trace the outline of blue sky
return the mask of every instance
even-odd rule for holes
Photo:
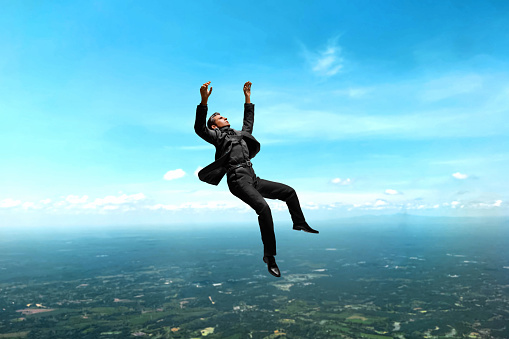
[[[199,86],[212,80],[213,91],[208,108],[226,115],[234,128],[241,128],[243,109],[242,83],[251,80],[255,117],[253,134],[262,144],[261,152],[253,159],[254,169],[261,178],[283,182],[296,189],[309,222],[362,215],[402,213],[435,216],[508,216],[509,185],[506,176],[509,165],[508,131],[509,89],[509,4],[504,1],[428,1],[234,2],[205,2],[201,3],[120,1],[58,2],[17,1],[3,3],[0,15],[0,174],[0,225],[44,225],[172,224],[217,221],[256,221],[256,213],[229,193],[225,179],[216,187],[199,181],[194,172],[213,161],[214,149],[195,134],[193,128],[196,105],[200,102]],[[271,201],[275,220],[290,222],[283,202]]]

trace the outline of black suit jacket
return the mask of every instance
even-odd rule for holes
[[[244,103],[244,117],[242,131],[235,130],[236,136],[230,136],[223,132],[218,128],[211,130],[206,125],[208,106],[198,105],[196,110],[195,131],[202,139],[212,144],[216,147],[215,157],[215,161],[204,168],[198,174],[199,179],[213,185],[218,185],[227,171],[226,167],[235,138],[242,137],[248,147],[250,160],[260,151],[260,144],[251,134],[253,129],[254,119],[254,104]]]

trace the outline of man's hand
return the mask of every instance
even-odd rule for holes
[[[246,103],[251,103],[250,100],[251,91],[251,87],[252,83],[248,81],[248,82],[245,83],[243,89],[245,95]]]
[[[200,91],[201,96],[202,100],[201,101],[201,105],[207,105],[208,98],[212,92],[212,91],[213,88],[211,86],[209,91],[208,88],[209,84],[212,82],[208,81],[201,86]]]

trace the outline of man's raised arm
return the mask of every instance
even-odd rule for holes
[[[250,99],[251,91],[251,87],[252,83],[248,81],[244,85],[244,86],[243,90],[245,95],[244,116],[242,131],[245,131],[251,134],[253,129],[254,119],[254,104],[251,103]]]
[[[210,81],[201,85],[200,91],[202,99],[200,104],[197,107],[196,114],[196,118],[194,128],[196,133],[203,139],[211,144],[215,144],[216,139],[217,135],[215,131],[209,129],[206,125],[206,118],[208,110],[207,102],[213,88],[211,87],[209,91],[208,88]]]

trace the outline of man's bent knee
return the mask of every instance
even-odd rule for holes
[[[282,199],[286,201],[294,196],[296,196],[296,192],[292,187],[288,186],[287,185],[287,189],[285,191],[284,199]]]
[[[261,204],[255,209],[256,213],[260,216],[266,214],[271,214],[271,211],[269,206],[266,202],[263,204]]]

